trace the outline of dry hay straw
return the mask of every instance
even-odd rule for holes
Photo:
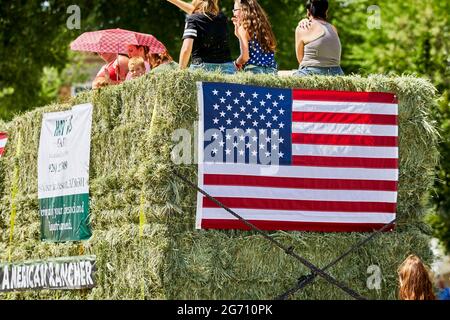
[[[305,78],[241,75],[232,77],[198,72],[177,71],[161,75],[146,77],[117,86],[82,94],[68,104],[43,107],[19,116],[9,123],[0,122],[0,129],[10,134],[5,157],[0,160],[0,261],[7,261],[9,244],[11,195],[14,168],[19,167],[16,226],[13,233],[12,260],[18,262],[26,260],[87,254],[97,255],[97,287],[89,291],[43,291],[0,295],[0,298],[119,299],[263,299],[272,298],[295,283],[298,277],[309,272],[299,263],[254,233],[237,231],[194,231],[196,193],[173,176],[174,169],[196,182],[196,164],[175,166],[171,160],[171,153],[176,142],[172,141],[173,131],[183,128],[189,130],[193,137],[194,123],[197,119],[196,81],[230,82],[289,88],[394,92],[400,100],[400,174],[398,216],[400,222],[395,232],[384,234],[330,269],[331,274],[369,298],[396,299],[396,268],[409,253],[414,252],[429,261],[428,239],[422,219],[437,160],[437,132],[430,118],[430,109],[434,106],[435,88],[427,81],[413,77],[392,78],[376,75],[365,78],[357,76],[335,77],[314,76]],[[42,113],[69,109],[73,105],[92,101],[94,105],[90,175],[92,238],[87,242],[53,244],[40,242],[37,191],[37,155]],[[297,252],[322,267],[367,234],[343,233],[272,232],[274,237],[286,244],[294,246]],[[319,279],[294,297],[300,299],[344,299],[350,298],[337,288]],[[366,285],[369,265],[379,265],[383,276],[381,290],[369,290]],[[139,237],[140,194],[144,194],[145,223],[143,237]],[[19,135],[23,147],[20,153],[16,153]]]

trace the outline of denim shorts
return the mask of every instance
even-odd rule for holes
[[[332,67],[315,67],[307,66],[309,67],[301,66],[298,71],[293,74],[296,76],[301,76],[318,75],[339,76],[344,75],[344,73],[341,67],[340,66]]]
[[[230,62],[226,63],[211,63],[191,64],[190,66],[190,70],[204,70],[210,72],[218,72],[216,71],[226,74],[235,74],[236,72],[236,68],[233,62]]]
[[[245,72],[249,72],[255,74],[272,74],[276,75],[278,72],[278,70],[274,68],[270,67],[266,67],[253,65],[246,65],[244,69]]]

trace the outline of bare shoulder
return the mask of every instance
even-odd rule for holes
[[[119,55],[118,58],[119,62],[122,63],[128,63],[129,59],[127,56]]]
[[[315,35],[323,33],[323,27],[321,23],[317,21],[313,21],[311,24],[310,28],[308,30],[310,35]]]
[[[333,29],[337,34],[338,32],[338,31],[336,27],[334,25],[330,24]]]

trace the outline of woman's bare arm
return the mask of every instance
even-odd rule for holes
[[[189,63],[189,61],[191,56],[194,40],[195,39],[188,38],[183,41],[183,43],[182,48],[180,54],[180,56],[179,65],[181,69],[186,69]]]
[[[299,63],[300,65],[304,57],[304,45],[305,47],[304,36],[305,30],[298,26],[295,33],[295,40],[296,56]]]
[[[240,27],[237,22],[237,21],[234,20],[235,26],[235,34],[236,36],[239,40],[240,46],[240,56],[236,59],[236,63],[239,65],[243,65],[247,63],[250,58],[249,51],[249,38],[248,33],[242,25]]]

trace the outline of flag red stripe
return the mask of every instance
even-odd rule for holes
[[[3,132],[0,132],[0,140],[7,138],[7,134]]]
[[[365,223],[357,224],[359,223],[337,223],[303,222],[281,221],[277,221],[249,220],[249,222],[262,230],[281,230],[290,231],[294,230],[299,231],[328,232],[371,232],[379,230],[385,226],[385,224]],[[239,220],[211,219],[203,219],[201,224],[203,229],[229,229],[250,230],[252,229]],[[385,231],[391,231],[395,228],[394,224],[391,228]]]
[[[363,114],[359,114],[326,112],[293,112],[293,116],[292,121],[297,122],[304,122],[327,123],[333,123],[356,124],[363,124],[386,125],[398,125],[398,116],[394,115]]]
[[[399,163],[398,159],[367,158],[339,157],[331,157],[309,156],[292,156],[292,164],[296,166],[328,167],[355,168],[382,169],[399,169]]]
[[[325,91],[317,90],[311,91],[307,90],[293,89],[293,99],[296,100],[317,101],[333,102],[349,102],[384,103],[397,104],[398,100],[395,95],[390,93],[372,92],[358,92],[336,91]]]
[[[0,156],[3,154],[4,150],[4,148],[0,148]]]
[[[298,200],[272,199],[240,198],[235,198],[229,197],[225,198],[219,197],[214,198],[229,208],[253,209],[284,210],[324,211],[339,212],[373,212],[377,213],[381,212],[386,213],[396,213],[396,203],[374,202],[368,202],[320,201]],[[203,208],[220,208],[218,205],[208,198],[203,198]]]
[[[353,190],[376,191],[397,191],[397,181],[356,180],[334,179],[321,179],[301,178],[279,177],[250,176],[234,175],[224,175],[206,174],[204,177],[204,185],[238,186],[257,187],[280,188],[307,189],[330,190]]]
[[[318,134],[292,133],[292,143],[305,144],[333,145],[363,146],[386,147],[394,147],[398,146],[398,137],[380,136],[371,136],[349,135]]]

